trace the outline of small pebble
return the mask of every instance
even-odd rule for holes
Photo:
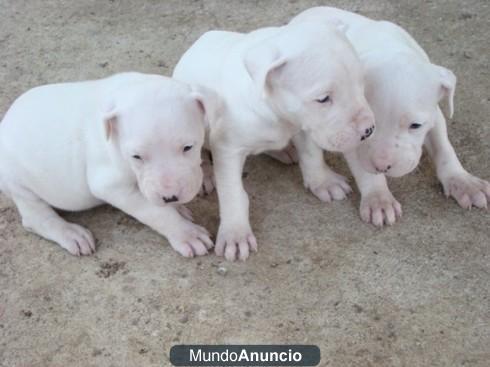
[[[227,268],[223,267],[224,266],[219,266],[217,269],[217,273],[220,275],[224,276],[226,275],[228,271]]]
[[[28,310],[26,311],[27,310],[22,310],[22,313],[25,317],[30,318],[32,316],[32,312]]]
[[[353,306],[356,313],[361,313],[363,312],[363,308],[360,306],[356,304],[353,305],[355,306]]]
[[[470,19],[474,17],[474,14],[468,13],[469,12],[466,12],[462,13],[459,17],[459,19],[464,20]]]
[[[94,357],[98,356],[102,354],[104,350],[102,349],[94,349],[92,353],[92,357]]]
[[[185,315],[183,316],[179,319],[180,324],[181,323],[186,323],[190,320],[189,319],[188,315]]]

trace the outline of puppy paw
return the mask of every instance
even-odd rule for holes
[[[173,249],[183,256],[186,257],[202,256],[207,254],[209,249],[213,248],[213,243],[207,230],[204,228],[189,221],[183,221],[180,226],[173,235],[169,236],[168,239]]]
[[[346,198],[352,191],[352,190],[345,177],[334,172],[328,172],[328,174],[325,174],[322,180],[315,180],[312,182],[305,182],[305,186],[319,199],[324,202],[330,202],[334,200],[342,200]]]
[[[297,151],[295,147],[291,142],[287,147],[282,150],[276,151],[270,151],[266,152],[267,155],[279,161],[284,164],[290,165],[298,163],[299,158],[298,157]]]
[[[86,255],[90,255],[94,253],[96,249],[95,240],[91,232],[85,228],[79,225],[72,223],[63,223],[62,228],[61,226],[59,236],[60,240],[58,242],[61,246],[73,255],[78,256]]]
[[[224,256],[229,261],[234,261],[237,259],[244,261],[249,257],[250,251],[257,252],[257,242],[255,237],[250,228],[226,228],[220,227],[217,238],[215,252],[219,256]]]
[[[200,197],[205,196],[210,194],[214,191],[215,185],[214,177],[213,168],[211,164],[204,164],[202,165],[203,175],[203,180],[199,194]]]
[[[393,196],[390,191],[376,191],[362,197],[360,208],[360,214],[363,221],[367,223],[370,223],[378,227],[383,227],[383,225],[393,225],[399,217],[400,219],[402,215],[402,209],[400,204]]]
[[[458,174],[452,175],[442,181],[444,192],[447,197],[453,197],[458,203],[462,207],[466,209],[471,209],[473,206],[479,208],[487,208],[490,201],[490,184],[489,182],[472,175],[467,172],[463,172]]]

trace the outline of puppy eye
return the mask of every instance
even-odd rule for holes
[[[142,157],[141,156],[136,154],[137,155],[134,155],[131,157],[137,160],[142,160]]]
[[[328,95],[325,96],[325,97],[321,99],[317,99],[316,101],[323,104],[324,103],[330,102],[331,101],[331,97]]]
[[[191,145],[187,145],[189,146],[186,146],[183,148],[183,152],[187,152],[189,151],[194,147]]]
[[[412,123],[409,128],[413,130],[418,129],[423,126],[421,125],[423,124],[417,123]]]

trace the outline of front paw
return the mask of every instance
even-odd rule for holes
[[[60,229],[59,238],[59,243],[62,247],[75,256],[90,255],[94,253],[96,249],[95,240],[91,232],[85,228],[79,225],[72,223],[66,222]]]
[[[452,196],[458,203],[462,207],[466,209],[471,209],[472,205],[479,208],[487,208],[488,204],[490,201],[490,184],[489,182],[472,175],[467,172],[463,172],[458,174],[452,175],[442,181],[445,195],[448,197]]]
[[[309,189],[317,198],[324,202],[330,202],[334,200],[342,200],[346,198],[352,191],[352,190],[345,177],[334,172],[329,172],[322,177],[323,178],[305,181],[305,187]]]
[[[173,249],[183,256],[186,257],[202,256],[207,254],[209,249],[211,249],[214,245],[207,230],[204,228],[189,221],[185,220],[179,224],[179,228],[175,228],[175,233],[167,237]]]
[[[215,253],[219,256],[225,256],[226,260],[233,261],[239,259],[244,262],[249,256],[250,251],[257,252],[257,242],[255,237],[249,226],[239,227],[226,227],[220,226],[216,242]]]
[[[385,190],[381,191],[375,191],[364,196],[361,198],[360,213],[361,217],[364,222],[373,224],[378,227],[382,227],[384,224],[391,225],[395,223],[397,219],[402,216],[402,211],[401,206],[397,200],[393,196],[389,190]]]

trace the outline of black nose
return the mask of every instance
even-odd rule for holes
[[[361,142],[362,141],[370,137],[374,131],[375,127],[374,125],[372,126],[371,127],[366,129],[364,134],[361,138]]]
[[[174,195],[171,197],[167,197],[163,196],[162,198],[165,203],[170,203],[178,201],[178,197]]]

